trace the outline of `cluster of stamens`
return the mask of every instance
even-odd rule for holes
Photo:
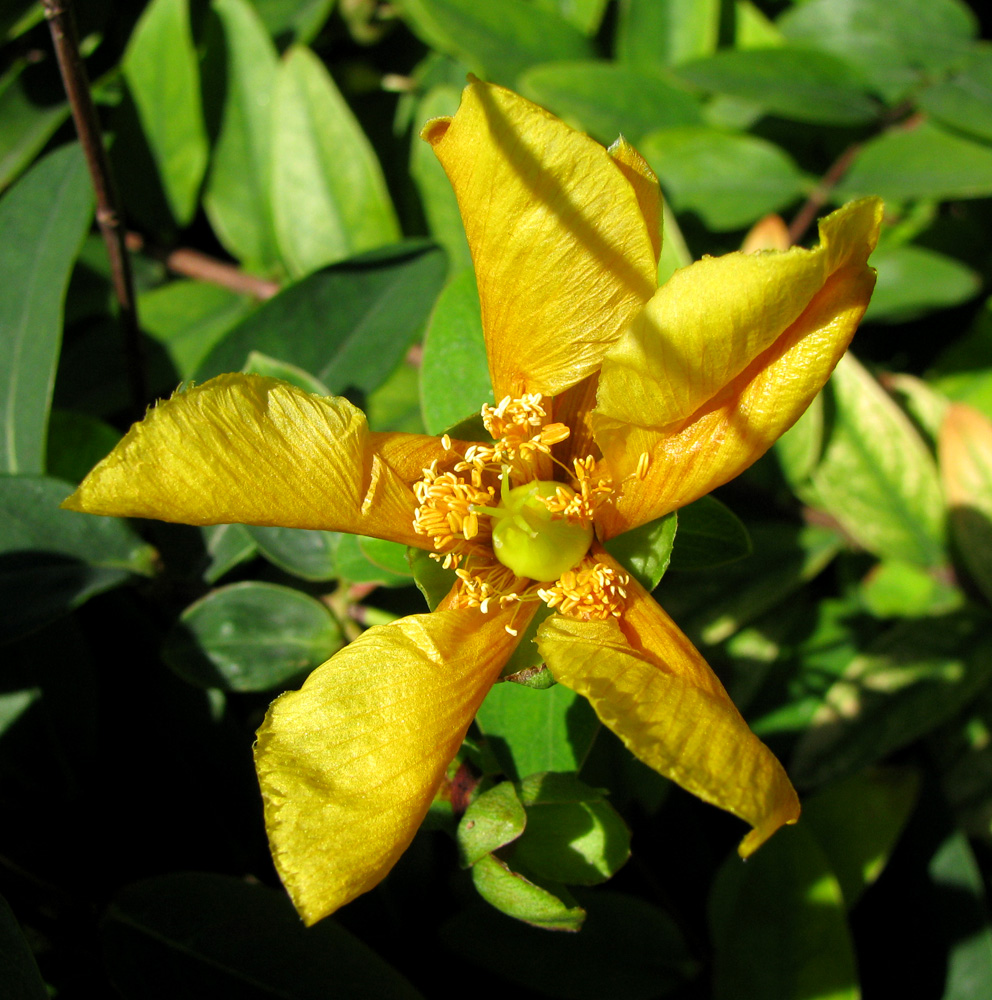
[[[569,438],[568,426],[550,421],[539,393],[515,399],[508,396],[497,405],[482,407],[482,419],[494,443],[469,445],[462,453],[445,434],[441,445],[451,457],[450,471],[440,471],[437,460],[423,470],[423,479],[413,486],[418,503],[414,519],[414,530],[431,538],[435,551],[431,556],[456,572],[459,582],[452,606],[479,608],[483,613],[518,602],[541,600],[560,612],[582,618],[605,618],[621,614],[628,577],[587,555],[549,586],[519,575],[504,564],[504,551],[494,555],[492,520],[508,513],[501,503],[511,503],[510,484],[543,486],[550,495],[538,495],[533,502],[544,505],[553,520],[591,530],[596,507],[613,493],[610,479],[596,476],[596,459],[592,456],[575,459],[570,471],[551,455],[553,446]],[[572,486],[561,485],[552,493],[549,485],[555,464],[569,474]]]

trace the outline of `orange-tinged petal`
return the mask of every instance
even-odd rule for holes
[[[484,615],[475,610],[449,610],[411,617],[370,629],[312,673],[300,691],[287,693],[273,703],[259,732],[254,755],[265,806],[266,825],[276,867],[301,916],[310,925],[376,885],[389,871],[412,840],[477,709],[518,641],[503,629],[513,616],[512,609]]]
[[[597,522],[602,538],[611,537],[689,503],[740,474],[757,459],[803,414],[843,355],[867,307],[876,280],[872,269],[852,264],[834,273],[795,323],[775,343],[717,395],[683,423],[664,430],[631,425],[623,436],[612,437],[611,464],[622,469],[634,468],[641,453],[649,455],[646,472],[623,479],[612,503],[597,511]]]
[[[344,398],[317,396],[275,379],[236,374],[223,375],[156,405],[88,476],[63,506],[95,514],[153,518],[190,524],[238,523],[347,531],[429,548],[429,541],[414,532],[412,525],[416,501],[409,483],[419,477],[419,468],[411,475],[411,458],[442,457],[441,441],[424,437],[369,435],[364,414]],[[392,453],[401,457],[402,476],[382,456]]]
[[[648,183],[629,156],[615,161],[603,147],[530,102],[502,88],[473,80],[464,92],[457,115],[430,121],[421,134],[433,147],[454,187],[472,253],[478,282],[490,370],[496,399],[532,391],[552,396],[597,370],[604,353],[656,289],[656,253],[642,205],[649,205]],[[627,178],[636,174],[637,190]]]
[[[881,202],[873,198],[851,203],[820,222],[821,245],[813,250],[795,248],[785,252],[735,253],[717,258],[705,258],[677,272],[657,293],[605,357],[600,375],[597,406],[592,415],[596,435],[617,477],[629,474],[637,465],[637,455],[629,468],[630,451],[622,444],[631,424],[669,433],[709,403],[798,321],[833,274],[843,269],[852,274],[867,268],[866,261],[876,242],[881,218]]]
[[[784,824],[797,821],[800,810],[798,798],[782,766],[764,744],[753,735],[714,676],[715,687],[698,685],[699,674],[711,671],[697,651],[659,608],[659,618],[650,631],[669,635],[659,649],[632,647],[616,621],[582,621],[555,615],[546,620],[538,630],[538,649],[557,680],[588,699],[602,722],[615,733],[637,757],[696,796],[743,819],[754,828],[740,843],[739,853],[746,858]]]

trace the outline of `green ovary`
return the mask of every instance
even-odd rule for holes
[[[555,495],[561,484],[549,481],[535,481],[509,490],[504,488],[499,508],[475,508],[490,515],[493,521],[492,541],[495,557],[518,576],[541,582],[553,582],[574,566],[587,553],[593,537],[593,527],[582,527],[552,515],[540,498],[549,498]]]

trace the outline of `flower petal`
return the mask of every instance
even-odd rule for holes
[[[603,538],[614,536],[692,502],[740,474],[754,462],[801,416],[826,382],[849,343],[865,311],[875,283],[874,270],[853,264],[834,273],[795,323],[783,335],[716,396],[685,421],[666,430],[630,426],[623,437],[613,436],[608,457],[612,468],[632,468],[642,453],[649,456],[646,472],[623,479],[612,503],[597,511],[597,523]]]
[[[645,215],[651,199],[648,180],[632,158],[621,153],[615,161],[603,147],[531,103],[505,89],[473,80],[464,92],[457,115],[430,121],[421,134],[433,146],[455,190],[475,264],[491,375],[496,399],[534,391],[552,396],[598,369],[602,356],[655,290],[657,259]]]
[[[484,615],[475,610],[449,610],[411,617],[367,631],[313,673],[300,691],[285,694],[273,703],[259,732],[255,753],[268,833],[276,867],[300,914],[309,925],[375,886],[390,870],[411,841],[480,704],[518,641],[503,629],[513,616],[512,609]]]
[[[651,631],[652,644],[633,644],[617,621],[582,621],[555,615],[546,620],[537,632],[538,648],[557,681],[588,698],[603,723],[614,732],[637,757],[696,796],[743,819],[754,827],[738,846],[741,857],[747,857],[784,824],[797,821],[800,810],[798,798],[782,766],[763,743],[753,735],[702,657],[657,604]],[[704,674],[713,679],[709,684],[698,683]],[[635,642],[650,638],[634,633]]]
[[[668,434],[702,409],[799,321],[833,273],[843,270],[854,278],[867,267],[866,261],[877,240],[881,216],[881,201],[871,198],[849,204],[820,222],[821,245],[814,250],[796,249],[755,254],[734,253],[718,258],[705,258],[677,272],[656,294],[604,359],[592,425],[616,476],[621,477],[636,469],[638,455],[623,445],[630,424]]]
[[[427,458],[444,456],[439,439],[406,435],[370,435],[363,413],[342,397],[319,397],[275,379],[235,374],[221,376],[156,405],[88,476],[63,506],[96,514],[163,519],[190,524],[240,523],[344,531],[373,536],[427,548],[430,542],[412,529],[416,501],[410,486]]]

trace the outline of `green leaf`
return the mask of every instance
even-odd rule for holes
[[[941,352],[926,377],[932,388],[957,402],[967,403],[983,412],[988,418],[992,420],[992,299],[988,299],[967,331]]]
[[[987,49],[976,49],[961,66],[946,79],[932,84],[919,94],[918,102],[921,107],[941,123],[972,134],[987,141],[992,141],[992,52]]]
[[[435,248],[411,243],[361,256],[312,275],[291,286],[262,305],[226,336],[201,364],[196,376],[198,381],[227,372],[240,370],[252,350],[297,366],[315,376],[335,394],[352,387],[368,394],[378,387],[398,365],[425,322],[443,281],[445,268],[444,254]]]
[[[208,49],[207,58],[223,59],[223,105],[220,112],[220,128],[214,147],[204,195],[204,209],[222,245],[249,270],[271,272],[280,261],[272,214],[271,179],[274,120],[272,102],[278,67],[278,55],[257,10],[244,0],[213,0],[212,9],[221,24],[218,52]]]
[[[663,910],[638,897],[602,889],[586,894],[588,915],[580,934],[542,935],[520,923],[506,920],[479,905],[462,912],[440,928],[444,946],[469,962],[536,995],[581,1000],[657,1000],[679,992],[697,969],[675,920]],[[513,989],[506,989],[502,995],[513,996]]]
[[[917,802],[919,789],[919,773],[906,769],[880,768],[867,770],[829,786],[803,801],[803,820],[827,858],[839,882],[847,909],[853,908],[866,888],[875,882],[885,867]]]
[[[680,523],[680,515],[673,512],[622,534],[605,543],[606,550],[626,568],[648,592],[652,591],[658,584],[668,568],[678,527]]]
[[[508,915],[529,924],[551,930],[576,931],[581,928],[585,915],[584,909],[577,905],[567,892],[556,887],[554,891],[541,887],[512,870],[504,863],[490,854],[480,859],[471,869],[474,885],[481,896],[495,908]]]
[[[992,676],[992,629],[963,612],[948,616],[903,622],[868,646],[864,653],[854,658],[826,693],[808,728],[797,744],[790,770],[795,782],[808,786],[851,774],[908,744],[944,722],[970,700]]]
[[[448,257],[450,275],[472,268],[472,260],[453,188],[430,145],[418,137],[417,129],[432,118],[454,115],[458,109],[461,92],[460,88],[449,84],[440,84],[431,88],[417,104],[413,117],[416,125],[411,147],[410,172],[419,193],[430,234],[444,249]]]
[[[427,602],[429,610],[433,611],[451,589],[457,579],[454,570],[444,569],[441,563],[431,558],[427,551],[410,547],[407,551],[407,558],[417,587]]]
[[[743,523],[726,505],[711,496],[705,496],[678,511],[678,544],[673,550],[674,569],[683,570],[713,569],[744,558],[752,553],[751,537]]]
[[[890,101],[896,101],[921,80],[937,74],[962,57],[971,47],[970,40],[976,32],[975,14],[960,0],[811,0],[793,7],[778,20],[777,27],[791,42],[820,49],[855,64]]]
[[[401,234],[376,154],[321,61],[308,49],[296,45],[289,50],[278,69],[272,101],[274,128],[272,140],[271,197],[276,236],[283,260],[291,274],[298,277],[345,258],[398,240]]]
[[[495,403],[489,374],[481,320],[479,299],[474,272],[470,268],[455,275],[440,294],[429,322],[424,342],[421,370],[421,408],[428,433],[439,434],[471,413],[478,413],[483,403]]]
[[[617,57],[622,63],[650,70],[665,66],[675,66],[694,58],[708,55],[716,51],[719,35],[721,8],[720,0],[627,0],[620,4],[616,39]]]
[[[872,121],[879,113],[879,105],[867,92],[866,80],[859,70],[843,59],[815,49],[783,45],[759,49],[723,50],[711,56],[680,65],[676,76],[709,92],[724,94],[752,102],[771,114],[788,119],[827,125],[856,125]]]
[[[331,396],[329,389],[320,381],[299,367],[269,356],[257,351],[251,351],[241,371],[268,377],[277,378],[290,383],[310,393],[322,396]]]
[[[120,433],[101,420],[86,414],[59,410],[53,410],[50,416],[47,451],[47,473],[52,477],[76,483],[80,482],[97,463],[111,451],[120,440]]]
[[[477,722],[506,775],[516,780],[531,774],[549,771],[578,771],[583,765],[599,729],[599,722],[587,700],[559,684],[544,690],[535,690],[517,683],[503,682],[493,686],[478,710]]]
[[[581,30],[585,35],[594,35],[598,30],[602,22],[609,0],[531,0],[535,4],[543,9],[561,16]]]
[[[658,75],[621,64],[595,61],[542,64],[527,71],[520,79],[519,88],[524,95],[608,145],[621,135],[637,145],[646,133],[661,128],[703,124],[702,106],[692,95]]]
[[[58,505],[73,491],[73,485],[56,479],[28,476],[0,476],[0,631],[8,638],[25,635],[71,611],[90,597],[125,581],[129,573],[152,575],[155,551],[143,543],[124,521],[61,510]]]
[[[85,162],[78,146],[64,146],[39,162],[0,202],[0,274],[4,275],[0,288],[0,440],[0,473],[42,473],[45,468],[46,427],[61,339],[62,315],[69,275],[91,220],[93,200]]]
[[[842,358],[831,379],[828,390],[835,409],[824,452],[810,479],[824,507],[860,545],[880,556],[933,566],[946,559],[944,548],[943,505],[935,462],[908,418],[868,372],[849,353]]]
[[[846,920],[841,888],[824,855],[807,828],[802,825],[782,829],[745,864],[733,854],[719,870],[711,894],[709,908],[714,947],[714,1000],[807,1000],[814,997],[835,1000],[856,1000],[860,997],[854,951]]]
[[[798,198],[806,190],[807,180],[788,155],[774,144],[754,137],[725,132],[715,128],[686,126],[652,132],[641,141],[639,149],[659,177],[663,190],[677,212],[696,212],[708,228],[721,231],[741,228],[772,212],[778,211]]]
[[[280,41],[285,36],[291,34],[293,41],[307,43],[315,37],[330,15],[336,0],[252,0],[268,33]]]
[[[425,429],[421,415],[420,398],[420,366],[413,364],[409,355],[380,386],[366,398],[364,408],[370,429],[374,431],[390,431],[411,434],[425,434]]]
[[[194,216],[200,187],[208,161],[208,142],[202,113],[198,61],[191,33],[188,0],[152,0],[136,25],[121,64],[123,73],[138,113],[146,140],[154,158],[174,218],[180,226],[188,225]]]
[[[955,259],[927,248],[914,246],[902,246],[889,249],[883,248],[873,254],[871,264],[877,269],[878,278],[866,316],[868,320],[896,322],[903,322],[935,310],[952,307],[968,300],[978,293],[981,287],[981,279],[975,271]]]
[[[412,583],[412,574],[407,556],[407,546],[387,540],[364,536],[356,536],[359,550],[372,565],[386,571],[394,577],[403,578],[406,583]]]
[[[239,692],[272,690],[322,664],[344,644],[340,627],[326,606],[297,590],[272,584],[246,581],[215,590],[187,608],[163,644],[163,659],[177,674],[196,686]]]
[[[850,169],[837,186],[834,194],[842,200],[862,194],[876,194],[895,201],[917,198],[960,199],[985,197],[992,194],[992,148],[945,130],[935,124],[924,122],[911,129],[888,131],[865,144]]]
[[[61,91],[57,91],[48,102],[36,96],[39,73],[33,72],[32,65],[25,59],[18,59],[0,77],[0,119],[4,124],[0,139],[0,189],[5,188],[30,164],[70,113],[70,108]]]
[[[288,1000],[314,1000],[327,997],[330,983],[337,995],[354,1000],[422,1000],[421,994],[368,947],[334,921],[326,920],[311,928],[304,927],[284,893],[240,878],[209,874],[170,874],[128,886],[114,899],[100,928],[106,963],[114,984],[126,1000],[175,1000],[177,986],[189,1000],[225,997],[251,998],[278,997]]]
[[[625,864],[630,855],[630,834],[625,824],[600,791],[586,785],[573,774],[563,773],[532,774],[519,785],[519,799],[526,811],[526,825],[521,835],[504,855],[512,867],[553,882],[571,885],[593,885],[608,880]]]
[[[338,534],[335,552],[336,575],[348,583],[369,583],[389,587],[404,587],[414,582],[405,563],[401,569],[397,563],[397,549],[390,548],[396,543],[378,541],[349,534]],[[397,571],[392,570],[389,565],[397,565]],[[370,558],[367,552],[376,558]]]
[[[339,537],[335,532],[315,530],[278,527],[245,526],[247,533],[263,557],[286,572],[305,580],[314,581],[324,581],[336,578],[339,574],[336,556]]]
[[[961,607],[964,602],[964,594],[957,587],[943,579],[939,573],[931,573],[916,564],[887,559],[877,564],[862,582],[860,589],[861,601],[869,612],[878,618],[899,617],[917,617],[946,614]]]
[[[9,996],[14,1000],[48,1000],[49,994],[42,979],[32,951],[13,913],[5,899],[0,895],[0,977]]]
[[[236,566],[253,557],[258,549],[246,526],[235,524],[222,524],[201,528],[209,561],[203,572],[203,579],[210,584],[215,583]]]
[[[502,0],[499,4],[479,3],[475,0],[402,0],[399,6],[402,15],[416,34],[429,45],[462,60],[475,72],[494,82],[512,86],[523,71],[535,64],[560,60],[590,58],[594,55],[590,40],[570,23],[554,13],[522,0]]]
[[[167,283],[138,295],[138,310],[143,331],[164,347],[179,380],[189,379],[207,355],[239,321],[252,312],[254,304],[248,297],[206,282],[180,280]]]
[[[467,808],[458,826],[457,840],[462,867],[468,868],[490,853],[511,842],[521,835],[526,823],[526,815],[512,782],[502,782],[476,798]]]

